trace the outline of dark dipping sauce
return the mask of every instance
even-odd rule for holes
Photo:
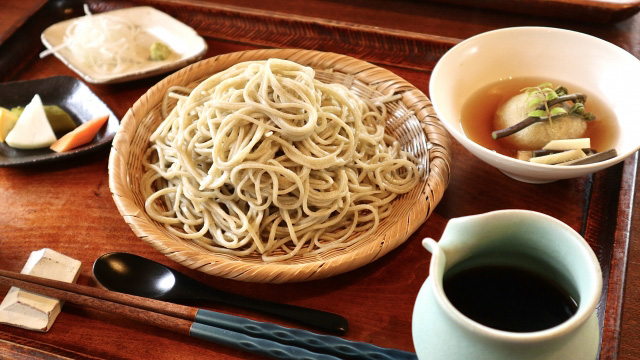
[[[446,295],[455,308],[469,318],[488,327],[500,330],[514,332],[530,332],[544,330],[559,325],[571,317],[577,310],[577,304],[568,293],[552,282],[532,272],[511,266],[485,265],[462,270],[444,278],[444,290]]]

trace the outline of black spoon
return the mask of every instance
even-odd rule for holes
[[[210,287],[175,270],[153,261],[133,254],[120,252],[115,252],[102,255],[95,262],[93,266],[93,274],[101,285],[110,290],[160,300],[178,302],[189,300],[200,300],[213,301],[218,303],[257,311],[277,316],[326,331],[342,335],[346,333],[348,326],[347,320],[339,315],[318,310],[257,299],[226,292]]]

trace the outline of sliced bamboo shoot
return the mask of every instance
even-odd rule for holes
[[[580,149],[573,149],[575,150],[570,150],[558,153],[537,157],[530,158],[530,162],[541,164],[556,164],[565,162],[586,157],[585,153]]]
[[[523,150],[519,150],[517,153],[517,159],[525,161],[529,161],[532,157],[533,156],[533,152],[531,151]]]
[[[543,148],[543,150],[570,150],[577,149],[590,148],[591,146],[590,142],[590,138],[579,138],[575,139],[571,139],[553,140],[546,144]]]
[[[613,158],[617,156],[617,151],[614,149],[609,149],[609,150],[587,156],[587,157],[566,162],[557,165],[582,165],[595,163],[607,160]]]

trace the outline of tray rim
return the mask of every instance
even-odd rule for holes
[[[624,212],[618,216],[616,227],[616,237],[614,241],[614,248],[616,260],[616,267],[611,267],[610,273],[616,276],[623,281],[617,284],[615,296],[609,296],[617,303],[609,304],[607,300],[601,305],[606,306],[605,313],[605,327],[602,341],[604,345],[600,355],[615,359],[619,348],[620,316],[624,292],[624,284],[628,258],[630,237],[629,229],[631,225],[635,184],[637,180],[638,152],[625,160],[622,176],[616,177],[621,183],[620,197],[631,201],[622,202],[616,207]],[[2,58],[9,60],[11,66],[7,66],[7,61],[2,62],[4,66],[0,68],[0,74],[3,79],[8,80],[12,79],[24,70],[26,66],[15,66],[15,64],[27,64],[37,56],[36,47],[14,47],[17,41],[33,43],[33,39],[27,35],[33,32],[29,29],[49,19],[51,14],[63,16],[50,6],[51,1],[43,6],[29,17],[26,21],[38,19],[39,23],[31,21],[29,28],[25,28],[24,24],[4,40],[0,48],[10,48],[14,51],[24,49],[15,55],[11,52],[6,53]],[[28,338],[14,335],[3,330],[0,334],[0,349],[6,353],[24,354],[16,350],[24,347],[24,353],[33,353],[44,354],[44,358],[58,358],[57,356],[53,357],[51,352],[63,351],[54,345],[40,343],[32,344]],[[171,3],[155,1],[168,7],[188,4],[185,0]],[[115,3],[125,6],[133,2],[126,0],[111,1],[111,6]],[[133,3],[141,3],[148,4],[152,1],[137,1]],[[631,208],[622,209],[622,206],[631,204]],[[256,47],[265,47],[260,44],[251,44]],[[212,5],[200,2],[199,6]],[[381,33],[385,33],[387,29],[380,29]],[[606,339],[613,341],[613,343],[606,343]],[[618,309],[610,313],[612,307]],[[412,68],[403,65],[399,68]],[[35,346],[42,346],[40,351]],[[334,22],[342,26],[342,22]],[[610,278],[610,282],[615,280]],[[17,57],[20,61],[16,62]],[[613,319],[609,317],[618,317]]]
[[[517,1],[505,0],[491,0],[480,2],[472,0],[437,0],[438,2],[494,10],[507,11],[518,14],[529,14],[542,15],[559,18],[564,17],[574,20],[581,21],[588,21],[603,24],[611,23],[617,21],[621,21],[633,16],[640,10],[640,1],[636,0],[583,0],[579,1],[571,0],[521,0]]]
[[[443,54],[462,40],[457,38],[400,30],[301,15],[293,15],[282,12],[253,9],[239,6],[202,2],[193,3],[188,0],[175,4],[170,0],[87,0],[92,9],[103,11],[129,6],[149,5],[164,11],[198,31],[203,36],[235,42],[244,43],[263,48],[288,48],[311,49],[342,54],[356,57],[361,60],[392,66],[431,71],[436,62]],[[329,40],[332,35],[343,40],[340,51],[336,51],[329,45],[335,43]],[[305,36],[278,31],[290,27],[303,29]],[[381,49],[372,46],[372,41],[376,43]],[[262,31],[253,31],[254,26]],[[396,46],[401,43],[402,51]],[[310,41],[315,42],[311,48]],[[252,38],[245,42],[247,37]]]

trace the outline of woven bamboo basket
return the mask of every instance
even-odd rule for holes
[[[428,218],[443,195],[449,180],[451,156],[451,144],[448,134],[437,118],[428,98],[411,84],[389,71],[360,60],[339,54],[295,49],[266,49],[232,53],[209,58],[189,66],[169,76],[150,89],[127,112],[114,139],[109,161],[109,183],[117,208],[136,235],[173,260],[187,267],[213,275],[249,282],[261,282],[282,283],[324,278],[349,271],[374,261],[404,242]],[[144,210],[144,200],[140,190],[140,179],[143,173],[142,158],[149,145],[149,137],[162,120],[161,105],[164,94],[171,85],[191,87],[212,75],[240,62],[255,60],[265,60],[270,58],[286,59],[314,68],[317,80],[343,84],[362,97],[375,97],[392,94],[401,94],[400,100],[388,103],[387,129],[400,141],[404,149],[416,155],[425,170],[420,182],[412,191],[394,199],[390,216],[381,221],[375,234],[348,247],[310,256],[295,256],[285,261],[264,263],[258,255],[241,257],[208,251],[191,241],[178,238],[150,218]]]

